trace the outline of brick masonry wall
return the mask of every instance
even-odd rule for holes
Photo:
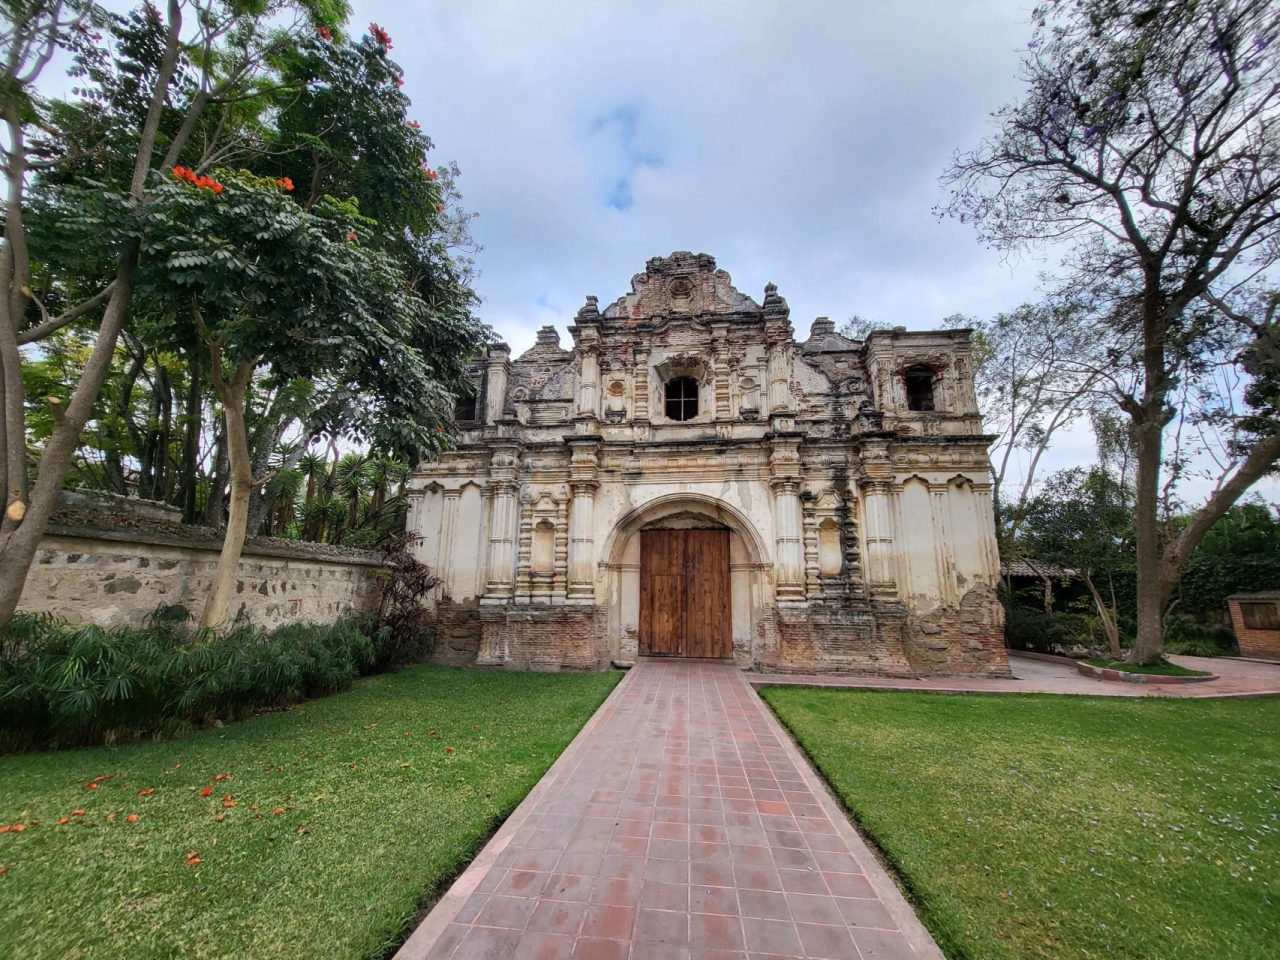
[[[19,603],[20,611],[51,613],[72,622],[94,623],[103,626],[140,625],[156,608],[179,603],[198,616],[206,597],[216,565],[219,545],[215,542],[192,544],[125,532],[59,529],[43,537]],[[242,558],[229,613],[246,616],[265,630],[300,621],[326,623],[347,614],[373,611],[379,598],[378,576],[383,567],[370,558],[308,556],[306,544],[274,550],[249,544]]]
[[[1241,656],[1280,660],[1280,631],[1249,628],[1245,625],[1239,603],[1234,600],[1229,600],[1229,606],[1232,626],[1240,649]]]
[[[478,654],[481,638],[478,600],[473,598],[462,602],[456,602],[448,598],[443,598],[436,604],[432,624],[438,635],[431,659],[436,662],[459,666],[474,665]]]

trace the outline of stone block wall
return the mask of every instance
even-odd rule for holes
[[[763,660],[755,665],[762,671],[791,674],[851,674],[902,677],[916,674],[904,650],[902,635],[905,614],[902,610],[873,609],[869,602],[811,602],[795,609],[781,604],[771,616],[772,623],[764,625],[768,633],[776,633],[776,644],[762,644]]]
[[[481,638],[479,654],[475,662],[483,666],[497,666],[525,670],[593,670],[607,667],[606,631],[607,608],[592,605],[544,604],[502,604],[486,605],[482,603],[479,610]]]
[[[1012,675],[1005,646],[1003,606],[997,601],[993,588],[983,587],[970,590],[964,594],[958,607],[940,606],[928,614],[912,616],[907,625],[905,648],[913,667],[922,674],[937,675],[973,675],[1007,677]]]
[[[20,611],[51,613],[72,622],[92,623],[104,626],[140,625],[156,608],[180,603],[197,616],[201,610],[216,566],[220,544],[216,539],[192,542],[154,533],[54,526],[42,540],[19,602]],[[369,554],[274,541],[271,545],[251,541],[243,552],[230,615],[244,615],[261,628],[272,629],[292,622],[330,622],[346,614],[376,610],[379,595],[378,576],[384,568]]]

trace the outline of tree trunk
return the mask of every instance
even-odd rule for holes
[[[223,408],[231,487],[228,517],[223,543],[212,585],[200,621],[201,628],[216,628],[224,622],[237,575],[247,529],[249,501],[253,488],[252,460],[248,440],[245,413],[245,394],[255,366],[251,363],[240,364],[229,382],[222,375],[219,351],[211,346],[209,378],[219,395]]]
[[[188,388],[185,404],[185,420],[182,459],[182,472],[180,488],[180,502],[183,512],[183,522],[189,524],[196,523],[196,511],[198,480],[199,442],[203,426],[203,415],[201,397],[199,360],[193,357],[190,363]]]
[[[35,482],[25,503],[20,499],[11,500],[0,528],[0,627],[7,625],[13,616],[37,548],[56,506],[57,496],[63,485],[82,431],[90,416],[101,385],[108,372],[115,345],[125,318],[130,297],[137,253],[136,245],[125,252],[116,274],[116,286],[107,304],[95,344],[65,411],[59,403],[55,409],[55,426],[45,445],[38,464]],[[20,511],[14,509],[16,504],[25,508]]]

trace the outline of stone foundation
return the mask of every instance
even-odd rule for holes
[[[458,666],[474,665],[480,649],[481,635],[478,601],[473,598],[462,602],[456,602],[448,598],[443,598],[436,605],[432,622],[438,636],[431,659],[436,662]]]
[[[765,626],[764,635],[776,633],[776,643],[762,645],[762,656],[754,666],[760,671],[793,674],[851,674],[902,677],[915,675],[904,649],[902,637],[905,613],[899,609],[879,609],[865,601],[820,601],[794,605],[780,605]]]
[[[1012,676],[1004,640],[1004,610],[992,589],[974,589],[962,596],[959,607],[939,607],[926,615],[909,617],[905,639],[905,650],[915,670],[922,675],[971,675],[1005,677]]]
[[[524,604],[486,603],[482,600],[479,607],[480,644],[475,664],[525,670],[554,671],[563,669],[584,670],[602,669],[609,665],[606,644],[607,609],[591,605],[559,604]]]

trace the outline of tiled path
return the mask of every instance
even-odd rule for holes
[[[738,670],[726,664],[641,663],[633,668],[568,749],[397,954],[397,960],[511,958],[607,958],[613,960],[769,960],[804,957],[828,960],[941,960],[942,954],[799,753]]]

